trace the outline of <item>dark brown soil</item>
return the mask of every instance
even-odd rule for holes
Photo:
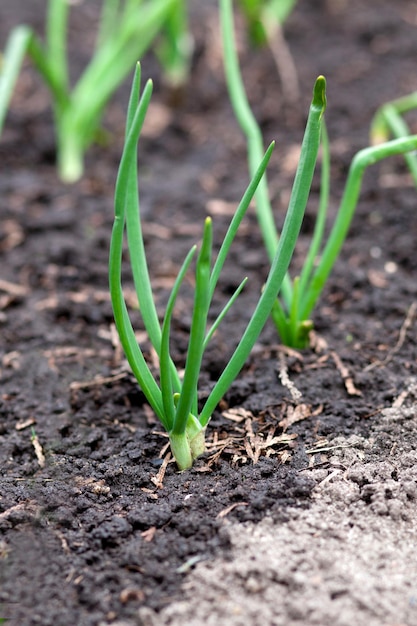
[[[178,473],[173,463],[164,464],[166,440],[114,342],[107,278],[107,255],[113,215],[113,189],[121,150],[128,83],[119,91],[106,112],[107,145],[89,150],[84,180],[70,188],[57,181],[49,96],[28,63],[19,82],[0,144],[1,254],[0,311],[1,334],[0,509],[0,606],[12,626],[83,626],[167,624],[263,624],[344,625],[417,624],[417,567],[414,550],[417,488],[415,464],[417,241],[416,192],[401,158],[369,170],[350,234],[314,316],[317,348],[294,353],[283,349],[269,323],[246,366],[209,423],[207,454],[188,472]],[[267,142],[275,138],[278,144],[268,175],[278,223],[282,223],[313,83],[319,73],[329,81],[327,121],[332,145],[332,216],[336,210],[352,155],[367,144],[370,120],[379,103],[416,90],[417,12],[412,0],[360,2],[300,1],[285,27],[285,36],[297,68],[301,95],[296,104],[287,101],[270,51],[249,49],[242,36],[242,64],[253,107]],[[199,239],[205,214],[213,213],[217,243],[228,224],[228,210],[239,200],[247,182],[245,143],[231,113],[223,78],[215,2],[194,2],[191,16],[196,45],[190,82],[173,100],[151,55],[143,61],[144,74],[155,78],[155,93],[140,150],[141,209],[157,303],[162,314],[168,289],[189,247]],[[224,366],[252,310],[267,270],[266,257],[253,213],[241,228],[214,302],[218,308],[246,274],[249,285],[220,328],[204,364],[201,386],[202,398]],[[71,33],[74,73],[87,61],[97,2],[75,6]],[[25,20],[41,30],[45,3],[16,1],[0,9],[0,48],[10,27]],[[190,293],[185,289],[175,317],[173,343],[179,367],[183,363],[190,318]],[[301,264],[311,236],[318,194],[316,180],[292,270]],[[351,553],[342,576],[321,557],[336,554],[340,564]],[[369,603],[356,601],[364,579],[369,582]],[[354,538],[365,528],[374,543],[362,544]],[[302,578],[301,554],[312,575]],[[396,546],[402,569],[392,565]],[[324,543],[309,551],[319,535]],[[345,586],[331,583],[340,575]],[[268,569],[267,583],[258,583]],[[380,598],[387,593],[388,610]],[[276,549],[285,562],[273,558]],[[37,442],[46,462],[36,453]]]

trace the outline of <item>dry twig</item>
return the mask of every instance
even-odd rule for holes
[[[340,374],[342,378],[345,385],[346,390],[349,395],[362,396],[361,391],[356,388],[354,384],[353,379],[349,372],[347,368],[342,362],[339,356],[335,351],[331,351],[331,355],[335,363],[336,367]]]
[[[363,371],[370,371],[377,367],[385,366],[401,348],[405,340],[408,329],[412,326],[417,310],[417,301],[413,301],[409,308],[405,319],[400,329],[399,336],[397,342],[394,347],[390,350],[384,359],[375,361],[367,366]]]
[[[163,482],[168,464],[171,460],[171,454],[172,453],[168,452],[165,457],[161,466],[156,476],[152,477],[151,476],[151,481],[158,489],[162,489],[163,487]]]
[[[295,385],[290,379],[288,374],[288,370],[284,354],[281,350],[279,353],[279,360],[280,364],[279,373],[279,377],[282,385],[288,389],[291,395],[292,400],[296,403],[300,401],[302,394]]]

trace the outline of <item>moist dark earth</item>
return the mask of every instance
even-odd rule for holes
[[[103,121],[106,142],[88,151],[83,180],[69,187],[57,179],[50,97],[28,61],[24,64],[0,143],[1,270],[0,293],[1,354],[0,483],[0,615],[14,626],[137,626],[186,624],[362,626],[412,626],[417,624],[416,316],[417,298],[417,194],[402,158],[392,159],[368,170],[349,236],[314,315],[314,347],[299,352],[283,348],[271,322],[267,325],[242,372],[214,414],[207,431],[207,453],[187,472],[179,473],[168,455],[167,440],[129,370],[115,337],[107,281],[108,250],[113,216],[113,191],[122,144],[129,80],[110,101]],[[367,145],[371,117],[381,103],[416,90],[417,4],[409,0],[337,1],[300,0],[284,27],[284,38],[295,66],[299,92],[293,95],[269,48],[253,49],[247,40],[242,19],[238,19],[239,47],[245,82],[266,143],[273,139],[278,143],[267,174],[278,226],[283,222],[314,80],[321,73],[328,81],[327,121],[332,151],[331,220],[335,214],[353,154]],[[199,240],[205,215],[213,215],[217,247],[248,181],[245,142],[233,116],[224,83],[216,3],[199,1],[189,7],[195,45],[189,82],[175,94],[167,85],[152,53],[143,58],[143,74],[155,81],[155,91],[139,152],[140,192],[145,238],[158,311],[163,314],[168,292],[188,248]],[[203,365],[200,389],[202,400],[222,370],[248,320],[267,273],[267,261],[253,210],[242,225],[215,297],[213,317],[246,274],[249,278],[247,287],[218,330]],[[71,69],[75,77],[89,58],[97,16],[97,2],[82,2],[71,8],[70,49]],[[45,2],[16,0],[0,7],[0,48],[12,26],[26,21],[42,34]],[[192,300],[191,276],[176,308],[172,345],[178,367],[184,366]],[[296,275],[310,242],[318,200],[319,180],[317,175],[291,270]],[[147,358],[155,362],[135,309],[132,316]],[[126,257],[125,284],[129,303],[135,300]],[[409,126],[417,132],[417,116],[409,115]]]

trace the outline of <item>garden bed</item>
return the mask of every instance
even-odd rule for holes
[[[107,274],[108,249],[113,217],[113,189],[122,146],[128,83],[116,96],[107,110],[108,145],[88,152],[85,178],[70,187],[58,182],[54,165],[54,138],[48,95],[29,63],[21,76],[0,144],[1,238],[0,320],[1,324],[0,517],[1,608],[14,626],[222,624],[232,625],[379,626],[417,624],[417,489],[416,190],[401,158],[388,161],[366,173],[362,195],[348,239],[314,315],[316,339],[312,349],[297,352],[283,348],[269,322],[248,362],[208,425],[208,451],[188,472],[178,473],[166,450],[167,440],[127,367],[113,334]],[[242,42],[242,68],[251,102],[267,141],[278,140],[268,173],[278,223],[282,225],[315,76],[324,73],[328,82],[327,121],[332,149],[332,216],[336,210],[352,155],[367,144],[370,121],[379,104],[416,89],[417,14],[414,2],[300,2],[285,26],[285,37],[297,68],[301,97],[289,102],[269,50],[252,51]],[[158,307],[162,314],[167,292],[189,247],[200,239],[205,214],[212,214],[218,243],[248,180],[245,143],[234,119],[225,89],[215,3],[200,1],[191,10],[196,43],[191,79],[181,94],[169,92],[151,55],[143,61],[144,75],[154,77],[156,88],[139,153],[144,231]],[[220,327],[203,367],[202,397],[220,374],[251,312],[267,271],[267,261],[253,212],[244,220],[214,302],[219,309],[246,274],[249,284]],[[84,3],[74,8],[72,30],[74,72],[88,59],[95,4]],[[10,28],[25,19],[41,31],[44,2],[15,2],[1,11],[0,44]],[[179,364],[184,362],[192,294],[185,286],[173,323],[173,344]],[[317,177],[291,272],[301,264],[310,240],[318,198]],[[145,340],[147,358],[154,357]]]

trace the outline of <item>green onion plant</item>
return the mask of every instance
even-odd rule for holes
[[[296,0],[238,0],[238,4],[245,17],[248,27],[249,39],[253,46],[268,46],[274,60],[281,83],[285,86],[284,97],[286,102],[293,108],[298,106],[300,99],[300,93],[297,69],[283,33],[283,25],[296,5]]]
[[[393,100],[384,104],[377,110],[371,123],[370,137],[372,145],[376,145],[386,141],[391,137],[399,138],[411,136],[410,128],[402,116],[407,112],[417,109],[417,91],[407,95]],[[417,185],[417,155],[413,152],[405,153],[404,157],[415,184]]]
[[[178,15],[183,16],[183,0],[103,0],[96,45],[92,58],[74,86],[70,86],[66,45],[69,8],[69,0],[49,0],[47,6],[45,42],[33,33],[29,42],[28,53],[49,88],[53,102],[56,136],[58,168],[61,179],[66,182],[73,182],[80,178],[83,172],[83,160],[85,151],[97,137],[101,117],[107,101],[159,34],[162,44],[165,40],[165,55],[161,53],[161,61],[165,59],[168,67],[168,56],[173,66],[172,71],[177,78],[185,72],[180,66],[186,64],[185,33],[185,18],[178,19]]]
[[[31,34],[29,29],[24,26],[18,26],[12,30],[9,36],[3,53],[0,57],[0,136],[2,131],[9,104],[13,91],[27,48]]]
[[[215,259],[213,258],[212,223],[210,217],[205,220],[200,248],[193,246],[183,262],[170,294],[163,320],[159,320],[155,306],[142,233],[137,174],[137,144],[152,92],[152,82],[147,82],[140,97],[140,68],[138,64],[133,83],[127,116],[125,142],[115,189],[115,217],[109,253],[109,286],[115,322],[122,346],[131,368],[147,400],[169,435],[172,453],[180,469],[187,469],[204,450],[204,431],[217,405],[239,373],[270,314],[290,262],[299,232],[308,198],[319,148],[321,123],[325,105],[325,79],[319,76],[315,84],[298,167],[286,217],[279,242],[275,249],[270,271],[251,318],[224,370],[202,406],[198,405],[198,383],[205,350],[214,332],[238,296],[245,282],[243,281],[217,318],[210,323],[210,306],[223,265],[238,228],[265,170],[273,149],[273,143],[260,159],[251,181],[234,215]],[[175,305],[182,282],[192,263],[194,263],[195,287],[187,354],[184,372],[180,375],[171,357],[170,346],[170,328]],[[122,257],[125,230],[136,293],[145,329],[159,359],[159,373],[157,377],[147,363],[135,336],[124,297],[121,279]]]
[[[238,0],[238,4],[242,11],[247,21],[251,40],[257,45],[262,45],[267,43],[274,37],[276,30],[282,26],[294,8],[297,0]]]
[[[368,167],[393,155],[405,154],[407,158],[416,159],[411,153],[417,148],[417,136],[402,136],[409,133],[398,134],[398,138],[375,146],[368,147],[358,152],[351,161],[348,175],[336,218],[325,242],[325,231],[330,185],[330,154],[326,128],[323,122],[321,135],[322,157],[321,181],[319,207],[311,244],[300,275],[292,280],[288,273],[283,280],[280,298],[275,301],[272,311],[272,318],[282,342],[289,346],[300,348],[308,346],[310,333],[313,327],[311,315],[341,250],[349,229],[359,198],[363,176]],[[233,10],[232,0],[220,0],[220,11],[226,80],[231,102],[236,118],[246,137],[247,143],[249,171],[252,175],[263,152],[263,143],[261,131],[250,107],[239,67],[239,61],[234,41]],[[274,257],[280,238],[274,219],[269,197],[267,179],[265,175],[259,184],[255,197],[257,217],[268,257],[271,262]]]
[[[194,41],[189,26],[187,0],[177,0],[175,9],[171,11],[161,30],[155,50],[157,56],[163,69],[165,78],[171,87],[175,88],[182,87],[186,82],[188,78],[190,70],[190,64],[194,47]]]

